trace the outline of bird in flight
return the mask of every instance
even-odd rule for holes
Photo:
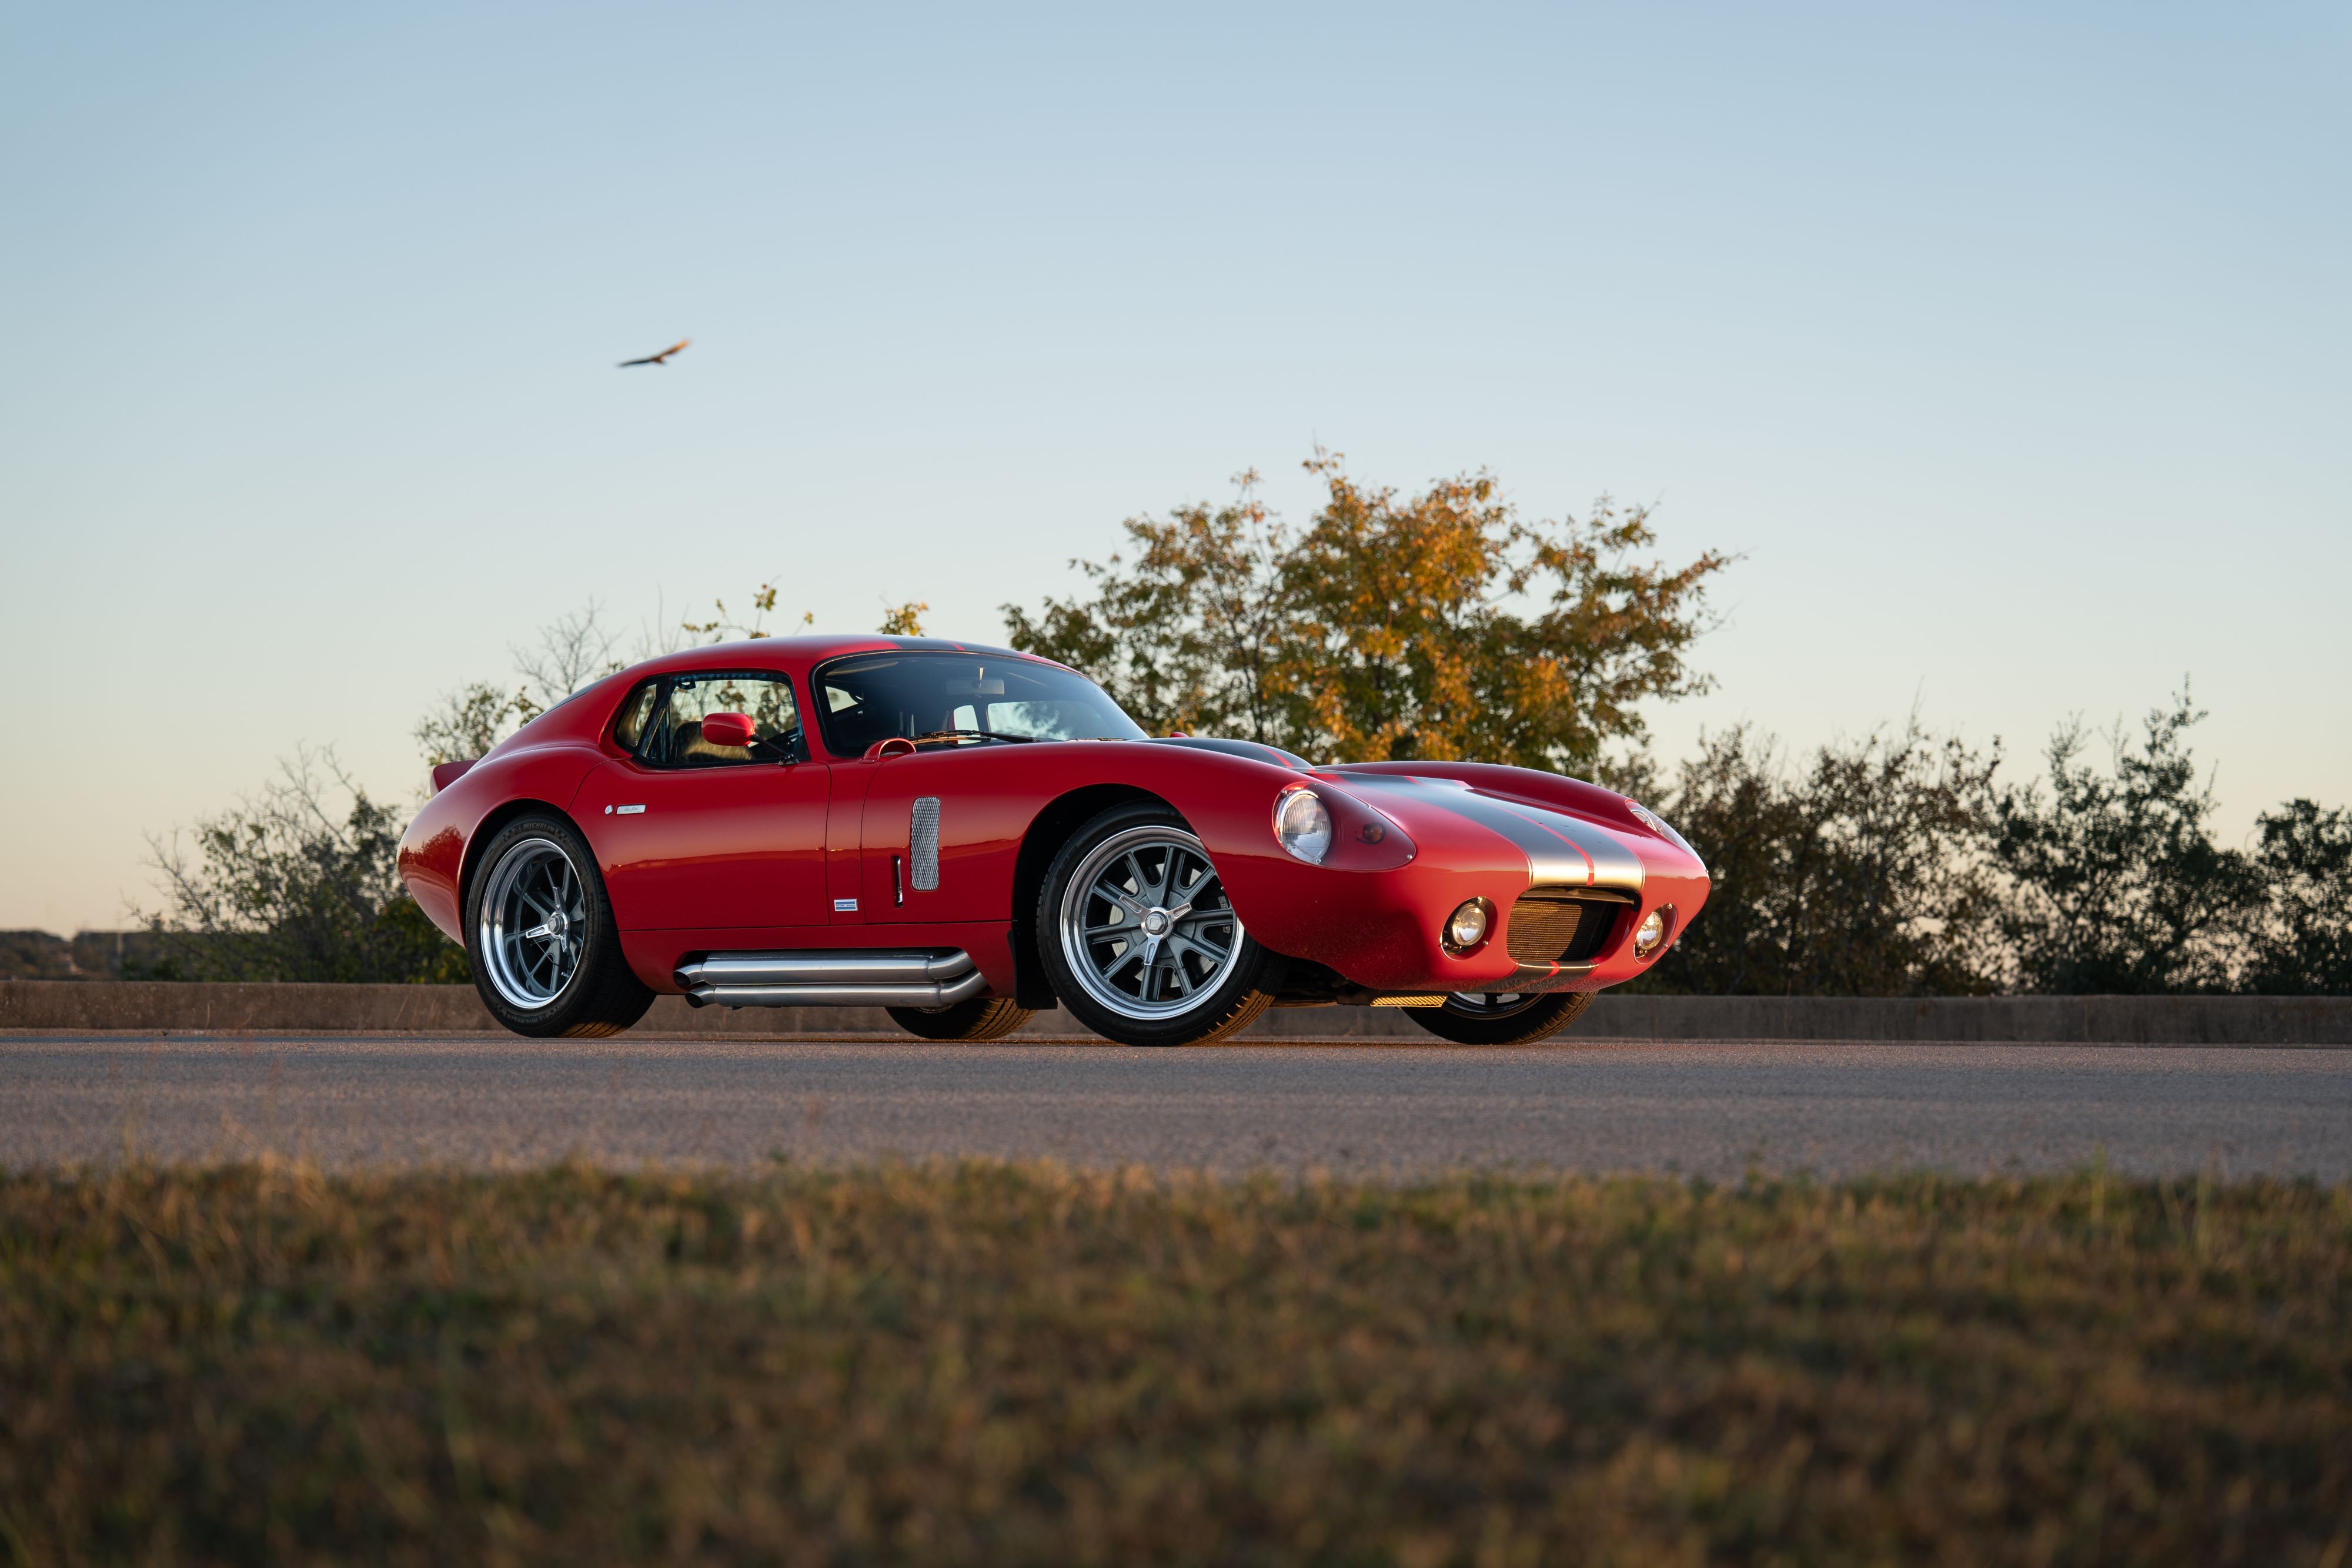
[[[628,368],[640,365],[664,366],[670,358],[688,346],[690,339],[681,340],[668,348],[649,356],[621,362],[619,368]]]

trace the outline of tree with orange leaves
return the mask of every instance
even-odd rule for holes
[[[1076,564],[1095,589],[1091,598],[1049,599],[1036,616],[1005,606],[1013,646],[1066,662],[1097,678],[1146,727],[1242,736],[1329,759],[1465,758],[1593,772],[1611,746],[1643,738],[1640,702],[1704,691],[1707,680],[1685,664],[1686,647],[1706,627],[1706,586],[1730,559],[1712,550],[1678,568],[1641,558],[1655,542],[1646,508],[1619,509],[1604,497],[1584,519],[1524,521],[1490,472],[1441,480],[1412,497],[1353,480],[1337,454],[1319,452],[1305,465],[1323,482],[1327,498],[1304,529],[1289,529],[1257,498],[1255,473],[1241,475],[1235,502],[1219,509],[1198,504],[1125,524],[1134,555]]]

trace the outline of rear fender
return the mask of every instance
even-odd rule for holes
[[[537,807],[562,816],[601,757],[590,747],[568,745],[494,752],[426,802],[403,835],[398,859],[399,873],[429,921],[451,939],[464,945],[463,899],[481,844],[511,817]]]

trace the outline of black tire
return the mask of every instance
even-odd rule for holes
[[[1109,809],[1086,823],[1062,847],[1046,872],[1035,916],[1038,950],[1060,1002],[1086,1027],[1119,1043],[1140,1047],[1177,1046],[1212,1041],[1240,1030],[1267,1009],[1280,981],[1284,961],[1249,938],[1223,894],[1222,880],[1182,818],[1163,807],[1138,803]],[[1089,952],[1085,916],[1086,889],[1071,890],[1083,873],[1093,886],[1107,886],[1113,872],[1091,863],[1099,853],[1131,856],[1134,892],[1184,898],[1184,914],[1143,951],[1139,995],[1127,996],[1117,975],[1129,960],[1118,956],[1121,934],[1094,944],[1103,962],[1088,957],[1090,979],[1078,974],[1071,954]],[[1065,945],[1066,905],[1078,898],[1076,923]],[[1151,913],[1167,915],[1165,902],[1151,906]],[[1173,999],[1166,995],[1171,985],[1181,988]]]
[[[1449,996],[1443,1007],[1407,1009],[1412,1020],[1429,1032],[1454,1043],[1486,1046],[1520,1045],[1545,1039],[1570,1025],[1591,1005],[1595,992],[1562,992],[1529,996],[1499,1004]]]
[[[630,969],[623,955],[613,913],[592,849],[571,821],[549,812],[530,812],[505,823],[483,848],[467,892],[465,932],[476,988],[491,1015],[509,1030],[529,1037],[596,1038],[616,1034],[641,1019],[656,995]],[[541,933],[557,924],[550,907],[562,911],[561,927],[551,936],[508,929],[536,915]]]
[[[937,1009],[892,1007],[886,1009],[896,1023],[919,1038],[940,1041],[984,1041],[1013,1033],[1034,1015],[1033,1010],[1004,998],[977,998]]]

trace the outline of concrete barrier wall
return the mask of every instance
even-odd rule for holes
[[[2352,1045],[2352,997],[2058,997],[1898,998],[1638,996],[1607,992],[1571,1032],[1580,1038],[1671,1040],[1844,1040],[2244,1045]],[[470,987],[196,984],[0,981],[0,1029],[43,1031],[125,1030],[495,1032],[498,1029]],[[688,1009],[680,998],[660,998],[635,1032],[781,1037],[877,1034],[908,1039],[879,1009]],[[1326,1008],[1274,1010],[1247,1031],[1253,1038],[1431,1040],[1400,1009]],[[1033,1038],[1087,1034],[1066,1010],[1039,1013],[1020,1033]]]
[[[1663,1040],[1838,1040],[2121,1043],[2183,1045],[2352,1045],[2352,997],[2120,996],[1895,998],[1646,996],[1604,993],[1577,1027],[1579,1034]]]

